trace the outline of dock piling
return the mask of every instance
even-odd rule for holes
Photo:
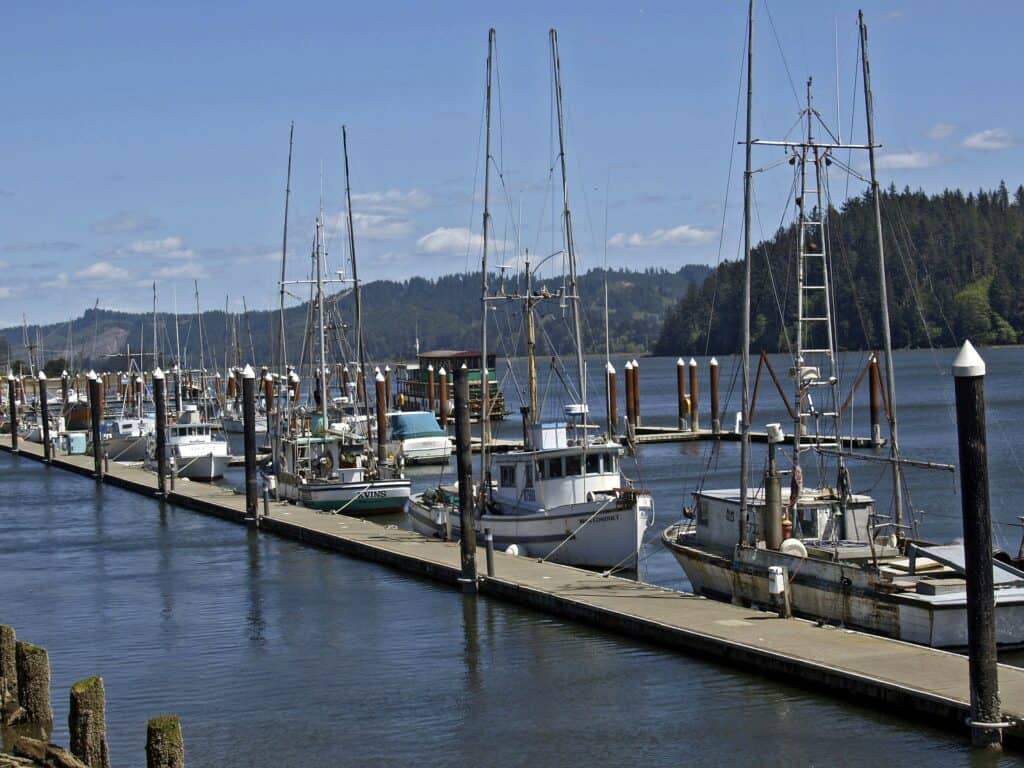
[[[19,704],[24,711],[23,721],[38,724],[52,723],[53,715],[50,699],[50,667],[47,653],[45,649],[23,641],[16,641],[16,660]]]
[[[427,369],[427,406],[425,410],[428,410],[432,413],[436,414],[437,410],[435,406],[435,376],[433,364],[428,364]]]
[[[881,378],[878,361],[876,354],[872,354],[869,364],[869,400],[871,439],[872,447],[882,447],[881,426]]]
[[[255,402],[255,371],[248,363],[242,371],[242,392],[244,445],[245,478],[246,500],[246,518],[256,523],[258,519],[258,504],[256,471]]]
[[[634,432],[633,391],[632,362],[627,360],[624,367],[625,398],[626,412],[627,440],[630,440]]]
[[[641,425],[640,404],[640,389],[639,366],[637,359],[632,359],[632,372],[633,384],[632,388],[633,408],[633,420],[634,430]]]
[[[377,458],[380,465],[385,464],[387,457],[387,409],[386,405],[385,378],[378,368],[375,374],[376,415],[377,447]]]
[[[91,768],[109,768],[110,764],[107,743],[105,717],[105,692],[102,677],[94,676],[74,683],[71,688],[68,722],[70,739],[69,746],[70,752]]]
[[[698,365],[696,359],[691,357],[689,361],[690,408],[690,420],[691,431],[695,432],[699,432],[699,396]]]
[[[147,768],[184,768],[185,763],[184,750],[184,744],[180,722],[177,716],[171,715],[163,715],[149,720],[147,724],[146,761]]]
[[[102,457],[102,445],[100,433],[100,423],[102,416],[102,397],[100,380],[94,371],[90,371],[87,376],[88,380],[91,423],[92,444],[94,461],[94,476],[98,479],[102,479],[103,474]]]
[[[42,368],[38,372],[38,395],[40,407],[40,414],[44,452],[44,460],[48,465],[52,458],[52,445],[50,439],[50,430],[48,400],[47,385],[47,378]]]
[[[709,363],[710,394],[711,408],[712,432],[716,435],[720,434],[721,430],[719,393],[719,382],[720,372],[718,360],[713,357]]]
[[[18,452],[18,428],[17,405],[16,379],[12,371],[8,373],[8,401],[9,419],[8,419],[11,437],[12,451]]]
[[[609,360],[606,364],[606,399],[609,437],[614,438],[616,433],[618,420],[616,382],[616,370]],[[524,447],[528,442],[524,440]]]
[[[389,365],[385,365],[384,371],[385,385],[385,403],[387,410],[391,410],[392,406],[393,390],[392,370]]]
[[[969,341],[965,341],[952,365],[955,388],[967,598],[971,738],[974,746],[996,750],[1001,749],[1003,728],[998,688],[991,522],[988,475],[984,391],[985,363]]]
[[[684,360],[680,356],[676,363],[676,373],[678,413],[678,427],[680,431],[686,431],[688,427],[689,405],[686,394],[685,384],[686,364]]]
[[[70,378],[67,371],[63,370],[61,374],[61,392],[62,416],[69,403],[69,396]]]
[[[454,371],[455,424],[457,469],[459,488],[460,540],[461,572],[459,580],[464,592],[476,592],[477,582],[475,525],[469,401],[468,386],[468,370],[464,364]]]
[[[487,577],[494,577],[494,548],[493,535],[490,528],[485,528],[484,532],[485,536],[486,554],[486,559]]]
[[[18,701],[19,693],[16,659],[16,634],[14,628],[6,625],[0,625],[0,711],[9,701],[14,702]]]
[[[447,429],[449,417],[449,399],[447,375],[446,369],[442,366],[438,370],[437,374],[439,378],[439,404],[440,424],[442,429]]]
[[[155,419],[156,443],[155,448],[158,482],[158,495],[163,498],[167,497],[166,478],[167,473],[166,428],[167,419],[166,412],[166,387],[165,374],[158,366],[153,372],[153,385],[156,415]]]

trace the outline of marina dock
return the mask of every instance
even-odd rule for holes
[[[848,698],[967,734],[969,704],[968,661],[965,656],[796,619],[778,619],[774,614],[746,609],[647,584],[495,552],[495,576],[480,576],[480,594],[496,597],[642,641],[649,642],[801,686],[824,695]],[[455,586],[460,574],[459,544],[425,538],[415,533],[341,515],[324,514],[284,503],[271,502],[259,523],[260,530]],[[166,502],[234,522],[245,524],[245,497],[223,487],[179,480]],[[1024,744],[1024,669],[1000,664],[998,677],[1008,743]],[[153,498],[156,494],[157,479],[154,473],[111,463],[103,482]],[[55,456],[51,466],[93,478],[92,456]],[[25,460],[42,460],[42,445],[20,441],[18,454]],[[10,436],[0,436],[0,449],[10,451]],[[484,562],[482,547],[477,560]]]

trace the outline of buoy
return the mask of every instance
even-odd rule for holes
[[[807,550],[805,546],[799,539],[793,538],[787,538],[781,543],[779,550],[782,553],[797,557],[804,558],[808,556]]]
[[[505,551],[508,555],[519,556],[520,554],[520,549],[517,544],[513,543],[508,546]]]

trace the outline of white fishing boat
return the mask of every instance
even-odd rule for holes
[[[967,646],[967,596],[963,545],[931,545],[918,539],[913,511],[905,515],[901,468],[907,461],[900,456],[895,411],[895,391],[888,317],[885,262],[875,164],[866,30],[861,19],[862,60],[868,123],[868,145],[843,144],[836,140],[815,141],[812,130],[822,119],[812,105],[810,83],[801,121],[807,127],[801,140],[756,143],[751,136],[748,89],[747,180],[751,172],[750,146],[763,143],[784,148],[797,175],[797,311],[793,358],[793,446],[789,488],[783,489],[776,461],[776,448],[784,439],[780,424],[768,424],[769,444],[768,467],[762,487],[748,487],[750,461],[749,418],[744,418],[739,489],[698,490],[683,522],[666,528],[662,540],[685,572],[695,592],[713,598],[773,609],[780,605],[779,593],[788,592],[793,614],[936,647],[958,648]],[[841,413],[827,212],[835,209],[822,193],[834,152],[850,149],[868,149],[878,237],[881,314],[890,427],[888,462],[892,472],[892,516],[880,511],[872,497],[853,492],[848,463],[861,457],[843,451],[839,434]],[[1024,572],[997,561],[994,566],[997,644],[1006,648],[1024,644]],[[744,414],[749,413],[750,283],[750,183],[745,194],[746,295],[742,349]],[[815,484],[805,488],[804,469],[820,468]]]
[[[442,429],[433,413],[429,411],[397,411],[388,414],[389,442],[394,445],[393,453],[407,464],[448,464],[451,454],[451,442],[446,431]]]
[[[228,445],[222,436],[214,434],[211,424],[202,420],[198,408],[194,405],[186,405],[175,423],[167,425],[166,440],[167,457],[174,460],[174,469],[176,476],[192,480],[210,481],[222,477],[230,461]],[[150,438],[148,446],[149,459],[155,462],[156,450],[156,438],[154,432]]]
[[[569,279],[564,293],[557,295],[533,289],[533,274],[549,257],[532,266],[526,258],[523,293],[490,295],[484,282],[483,302],[523,303],[529,375],[529,406],[525,412],[527,442],[522,450],[489,454],[489,399],[484,398],[482,412],[481,467],[484,476],[473,523],[478,536],[489,528],[497,547],[523,555],[575,566],[610,569],[637,569],[644,533],[654,520],[652,496],[628,482],[619,468],[622,447],[608,437],[591,437],[592,426],[587,424],[586,371],[582,350],[580,310],[575,253],[568,200],[560,77],[556,32],[552,29],[550,38],[558,121],[563,194],[563,218]],[[541,423],[536,371],[534,307],[549,297],[571,305],[577,389],[565,392],[571,400],[562,407],[566,421]],[[457,502],[449,489],[441,488],[411,497],[406,509],[413,528],[427,535],[459,537],[461,530]],[[485,201],[482,274],[487,275],[487,210]],[[485,321],[482,342],[483,379],[487,379],[487,325]],[[489,65],[494,45],[494,30],[489,33]]]
[[[155,432],[155,416],[123,417],[108,419],[101,425],[101,436],[105,453],[111,461],[128,462],[146,461],[150,438]]]

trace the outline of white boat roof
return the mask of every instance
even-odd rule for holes
[[[694,492],[694,495],[738,504],[740,500],[740,489],[734,488],[732,489],[706,489]],[[820,498],[816,496],[819,489],[805,489],[800,496],[799,503],[805,505],[834,500],[831,489],[825,489],[829,495]],[[763,487],[748,487],[747,498],[748,504],[758,505],[763,504],[765,500]],[[851,494],[850,501],[857,504],[874,503],[873,497],[865,494]],[[784,506],[789,503],[790,495],[790,489],[784,482],[781,491],[781,499]]]

